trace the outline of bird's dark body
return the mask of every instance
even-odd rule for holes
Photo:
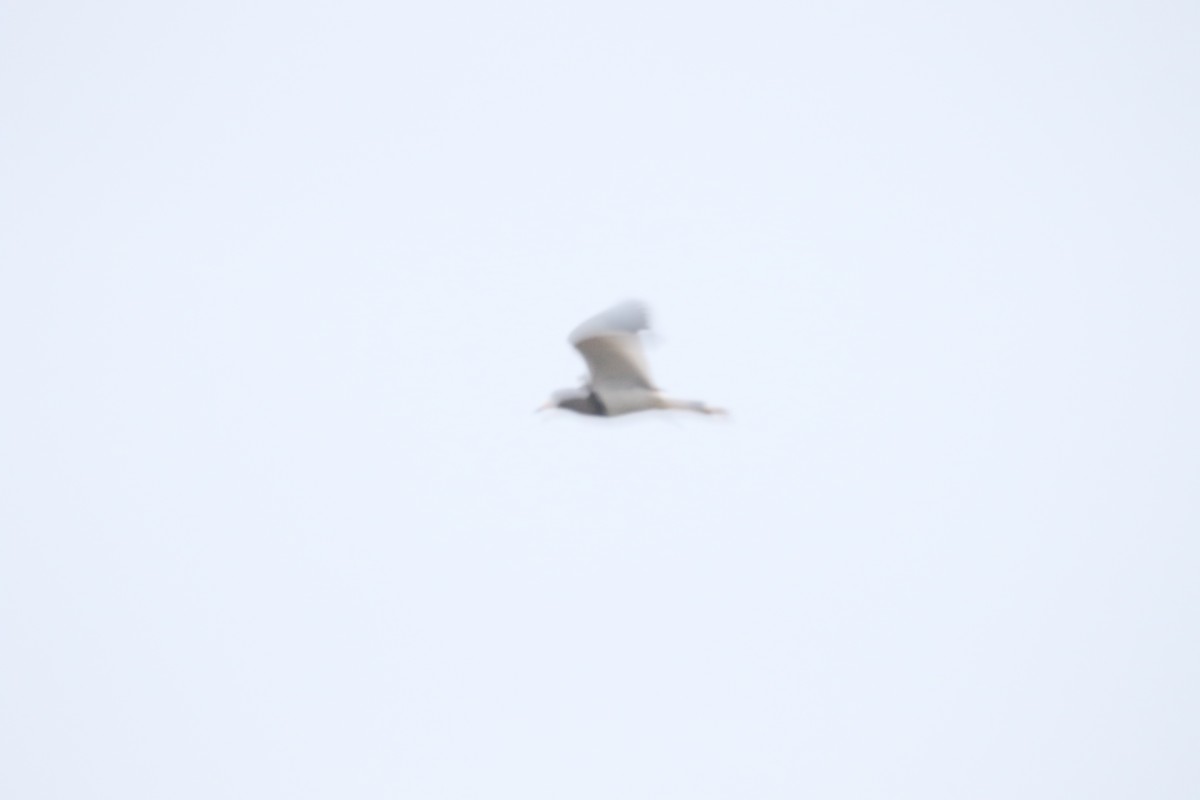
[[[597,416],[608,416],[608,412],[603,403],[594,391],[590,391],[585,395],[567,398],[559,401],[559,407],[568,409],[581,414]]]

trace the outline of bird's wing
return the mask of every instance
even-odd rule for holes
[[[570,334],[569,341],[580,351],[588,366],[593,387],[601,391],[605,388],[636,388],[655,390],[645,358],[639,332],[649,327],[648,313],[644,305],[633,300],[613,307],[583,322]]]

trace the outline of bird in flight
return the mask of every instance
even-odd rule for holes
[[[583,321],[569,336],[569,342],[580,352],[590,372],[581,388],[558,390],[538,411],[561,407],[585,415],[610,417],[648,410],[683,410],[709,415],[727,413],[702,402],[665,397],[651,380],[639,332],[650,328],[646,305],[636,301],[626,301]]]

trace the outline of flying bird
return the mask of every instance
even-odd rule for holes
[[[585,415],[612,417],[647,410],[684,410],[709,415],[726,413],[721,409],[712,407],[702,402],[665,397],[651,380],[639,333],[650,328],[646,305],[636,301],[626,301],[582,322],[569,336],[569,341],[580,353],[586,362],[589,373],[582,387],[557,391],[538,411],[560,407]]]

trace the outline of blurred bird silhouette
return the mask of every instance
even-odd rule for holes
[[[586,362],[589,372],[582,387],[557,391],[539,410],[562,408],[586,415],[612,417],[647,410],[683,410],[709,415],[727,413],[722,409],[712,407],[702,402],[665,397],[651,380],[639,332],[649,329],[648,310],[644,304],[636,301],[626,301],[582,322],[569,336],[569,341],[580,353]]]

